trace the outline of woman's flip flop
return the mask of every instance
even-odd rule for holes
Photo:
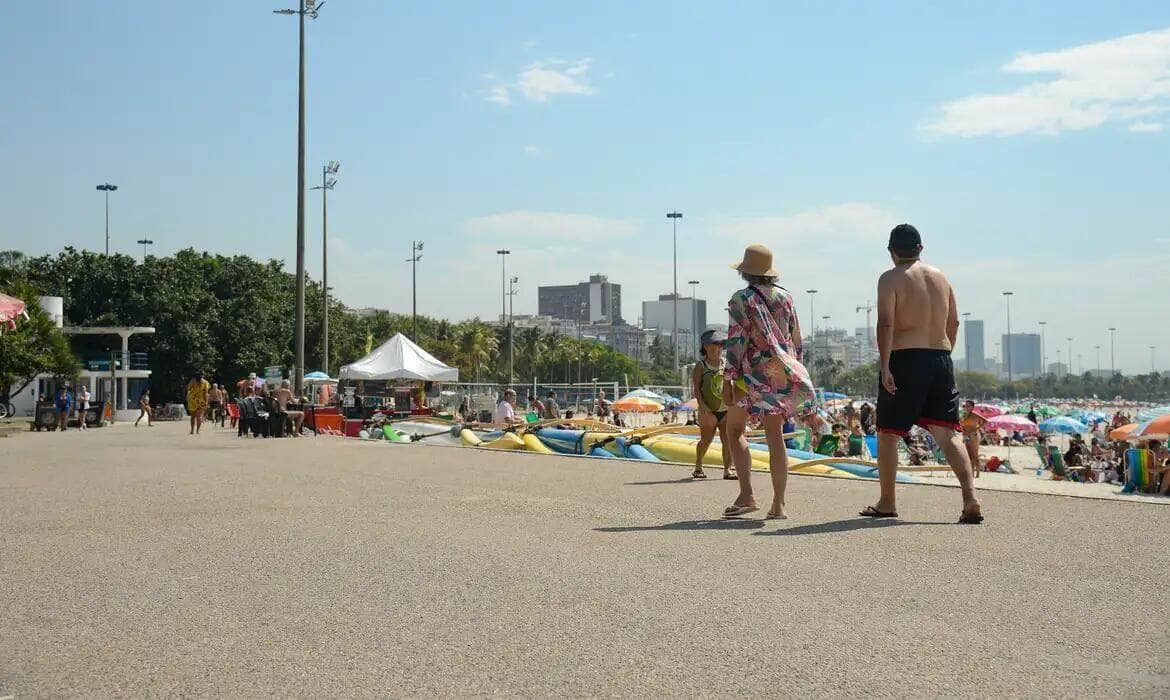
[[[735,518],[759,510],[757,506],[741,506],[733,505],[727,507],[723,512],[723,518]]]
[[[874,506],[868,506],[858,513],[860,516],[874,518],[897,518],[898,514],[896,511],[892,512],[886,512],[878,511]]]

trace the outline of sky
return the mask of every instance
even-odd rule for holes
[[[598,271],[623,286],[623,316],[636,321],[642,301],[672,290],[670,210],[679,210],[678,276],[683,293],[691,279],[716,310],[740,284],[730,267],[750,242],[768,244],[806,327],[811,326],[808,289],[816,288],[816,326],[861,327],[879,275],[889,264],[885,241],[892,225],[911,221],[923,234],[926,260],[950,274],[961,310],[987,322],[987,356],[1006,327],[1005,291],[1011,291],[1011,330],[1037,332],[1045,320],[1047,362],[1063,361],[1073,336],[1074,369],[1094,369],[1098,344],[1108,368],[1109,327],[1116,327],[1116,365],[1127,372],[1149,371],[1153,345],[1159,370],[1170,367],[1170,4],[1164,2],[903,3],[759,2],[436,3],[330,0],[307,26],[307,186],[318,184],[324,161],[342,163],[329,199],[330,283],[345,304],[410,312],[410,242],[426,242],[419,268],[419,312],[456,319],[500,314],[500,247],[511,249],[507,272],[520,278],[514,313],[535,313],[537,285],[575,283]],[[110,199],[112,249],[140,256],[135,240],[149,236],[157,254],[185,248],[295,260],[297,19],[272,13],[283,1],[0,3],[0,207],[0,247],[49,254],[67,245],[93,250],[104,247],[103,181],[119,186]],[[321,271],[320,192],[307,193],[307,270],[318,279]]]

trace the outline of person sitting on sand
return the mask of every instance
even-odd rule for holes
[[[288,405],[293,399],[289,380],[283,380],[280,388],[276,393],[276,400],[279,412],[286,414],[293,425],[292,435],[295,437],[300,437],[303,425],[304,412],[299,410],[289,410]]]
[[[543,402],[544,409],[541,418],[548,420],[557,420],[561,418],[559,405],[557,401],[555,392],[551,390],[547,392],[545,400]]]
[[[515,412],[515,405],[517,398],[516,392],[512,389],[506,389],[501,400],[497,404],[494,415],[493,423],[498,426],[507,429],[513,427],[519,423],[518,419]]]
[[[731,470],[730,444],[728,439],[726,418],[728,409],[723,402],[724,364],[723,351],[727,336],[720,331],[709,330],[700,335],[701,355],[692,372],[692,391],[697,400],[697,417],[700,428],[700,437],[697,445],[695,465],[692,477],[699,479],[707,478],[703,466],[703,459],[717,431],[720,438],[724,469],[723,478],[729,480],[736,479]]]

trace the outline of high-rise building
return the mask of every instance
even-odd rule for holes
[[[609,282],[606,275],[591,274],[588,281],[570,285],[542,286],[538,287],[538,314],[555,318],[589,323],[606,322],[617,324],[622,323],[621,310],[621,285]]]
[[[1040,344],[1041,339],[1039,334],[1025,333],[1002,335],[1002,345],[1005,365],[1004,369],[1005,373],[1009,364],[1012,378],[1029,377],[1036,377],[1042,375],[1042,364]]]
[[[678,324],[680,349],[690,348],[694,342],[692,337],[696,332],[700,334],[707,328],[706,300],[679,296],[678,301]],[[669,336],[674,328],[674,294],[659,295],[658,301],[642,301],[643,328],[657,328],[659,335]]]
[[[984,340],[984,322],[980,320],[969,320],[964,321],[964,343],[965,361],[960,369],[975,371],[984,371],[987,367]]]

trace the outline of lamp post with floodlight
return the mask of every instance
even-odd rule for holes
[[[96,190],[104,192],[105,196],[105,256],[109,255],[110,242],[109,225],[109,193],[118,189],[117,186],[109,183],[105,183],[100,185],[96,186]]]
[[[676,372],[679,367],[678,332],[678,277],[677,254],[677,221],[682,218],[683,214],[677,211],[673,211],[666,214],[666,217],[672,221],[673,259],[673,322],[672,343],[674,352],[673,356],[674,360],[674,368]]]
[[[330,161],[322,167],[322,184],[311,189],[320,190],[322,194],[322,325],[322,371],[328,374],[329,369],[329,298],[327,268],[327,193],[335,187],[337,180],[333,176],[339,171],[339,163],[335,161]]]

